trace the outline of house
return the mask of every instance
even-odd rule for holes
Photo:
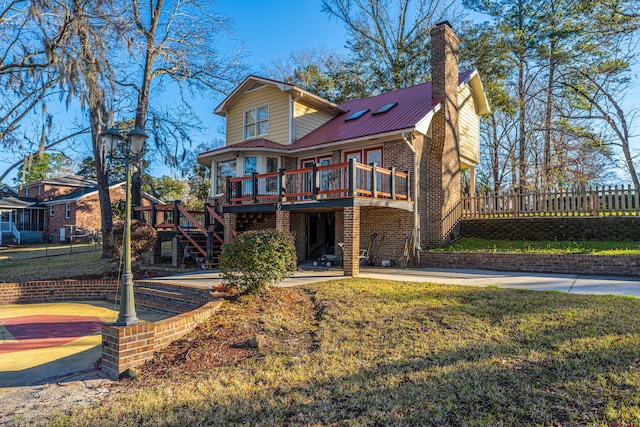
[[[458,40],[446,21],[431,29],[432,57],[432,81],[423,84],[337,105],[290,84],[255,76],[248,76],[213,112],[226,118],[226,146],[199,154],[197,162],[211,168],[211,198],[224,215],[225,241],[231,240],[231,231],[267,228],[277,228],[294,233],[298,259],[309,260],[343,242],[345,275],[358,275],[361,249],[374,249],[376,265],[382,260],[399,262],[413,250],[441,245],[456,236],[460,214],[460,169],[469,169],[474,185],[475,167],[479,161],[479,116],[490,111],[478,71],[458,72]]]
[[[0,243],[9,241],[19,243],[42,242],[45,237],[58,242],[67,241],[71,235],[81,232],[93,232],[102,228],[97,184],[95,180],[75,175],[68,175],[34,182],[22,186],[16,193],[3,196],[0,200]],[[110,196],[112,202],[125,199],[125,182],[110,185]],[[148,205],[157,199],[147,194],[143,194],[143,204]]]

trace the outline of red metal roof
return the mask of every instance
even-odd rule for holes
[[[256,139],[246,140],[236,144],[231,145],[227,145],[210,150],[199,154],[199,156],[216,152],[224,150],[231,150],[239,148],[267,148],[283,150],[286,150],[290,147],[262,138],[258,138]]]
[[[291,150],[310,147],[322,144],[353,139],[412,128],[441,102],[432,103],[431,82],[422,84],[367,98],[353,99],[339,106],[348,112],[341,114],[287,147]],[[386,113],[378,114],[372,114],[382,106],[394,102],[399,103]],[[371,110],[362,116],[354,120],[344,121],[358,110]],[[459,84],[465,83],[475,71],[469,71],[459,75]]]

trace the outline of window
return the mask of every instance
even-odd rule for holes
[[[40,196],[41,194],[41,185],[38,185],[37,195]]]
[[[365,149],[365,162],[367,165],[371,165],[374,163],[381,168],[383,165],[383,160],[382,147],[377,147],[379,148]]]
[[[382,106],[379,109],[372,113],[372,115],[382,114],[387,112],[393,108],[399,103],[395,102],[392,102],[394,103],[389,103]]]
[[[50,216],[54,216],[54,205],[50,205],[49,208],[49,214]]]
[[[68,219],[70,218],[70,205],[71,204],[67,203],[65,205],[65,218]]]
[[[266,173],[278,172],[278,168],[279,158],[271,158],[267,157],[266,162]],[[279,177],[271,177],[266,179],[266,191],[273,193],[277,192],[277,188]]]
[[[28,198],[29,196],[29,189],[27,186],[25,189],[25,197]]]
[[[216,162],[216,194],[226,193],[226,177],[236,177],[236,159],[231,159],[229,160]]]
[[[350,116],[345,119],[345,121],[347,121],[354,120],[359,118],[369,111],[371,110],[369,109],[364,109],[356,112]]]
[[[245,157],[244,166],[244,176],[249,176],[257,172],[257,158],[255,157]]]
[[[269,134],[269,105],[264,105],[250,109],[244,111],[244,139],[246,139]]]
[[[278,158],[271,158],[267,157],[266,173],[277,172],[278,170]]]

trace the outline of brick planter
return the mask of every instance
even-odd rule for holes
[[[439,252],[426,252],[422,254],[421,265],[426,267],[447,268],[478,269],[487,269],[501,271],[511,271],[549,273],[583,274],[627,276],[640,276],[640,256],[570,254],[566,255],[554,254],[492,253]]]

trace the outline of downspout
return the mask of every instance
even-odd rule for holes
[[[417,173],[418,167],[417,154],[415,149],[412,144],[413,137],[413,133],[402,132],[402,138],[403,140],[411,151],[413,155],[413,171],[414,183],[413,187],[414,219],[414,233],[413,231],[414,238],[412,242],[414,249],[420,250],[419,232],[420,230],[419,224],[418,209],[418,178]]]
[[[289,103],[290,113],[290,127],[289,144],[293,143],[295,136],[296,129],[295,122],[295,103],[303,97],[303,93],[301,91],[300,94],[297,98],[293,99],[290,92],[289,97],[290,105]]]

